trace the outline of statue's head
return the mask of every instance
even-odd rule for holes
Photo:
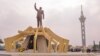
[[[41,10],[42,10],[42,7],[38,8]]]

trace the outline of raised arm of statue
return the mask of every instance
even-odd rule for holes
[[[36,6],[36,2],[34,5],[35,10],[38,11],[37,7]]]

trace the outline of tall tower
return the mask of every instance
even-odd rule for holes
[[[82,50],[84,53],[86,50],[86,41],[85,28],[85,22],[86,18],[84,17],[82,5],[81,6],[81,15],[79,19],[81,24],[81,33],[82,41],[82,45],[83,49]]]

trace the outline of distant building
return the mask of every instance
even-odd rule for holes
[[[95,51],[100,51],[99,45],[95,44],[96,45],[92,47],[92,50]]]

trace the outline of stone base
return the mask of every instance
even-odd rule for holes
[[[38,53],[47,53],[48,52],[46,39],[44,36],[38,36],[37,41],[37,49]]]

